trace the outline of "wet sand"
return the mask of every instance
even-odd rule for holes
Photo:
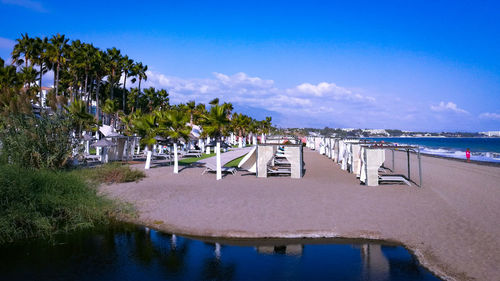
[[[423,187],[399,185],[388,185],[373,187],[361,185],[354,175],[343,171],[328,158],[308,149],[303,149],[307,172],[302,180],[279,177],[263,179],[240,172],[233,176],[229,175],[217,182],[214,174],[201,175],[203,168],[196,167],[184,168],[176,175],[172,173],[172,167],[158,167],[147,171],[147,178],[139,182],[102,186],[101,191],[111,197],[134,203],[139,213],[136,222],[172,233],[195,236],[258,238],[271,237],[336,237],[380,239],[402,243],[416,255],[422,264],[439,276],[451,280],[500,280],[500,194],[500,168],[423,156]],[[396,153],[395,162],[396,172],[406,173],[406,154]],[[412,155],[412,178],[418,175],[416,156]],[[390,156],[388,152],[386,166],[391,167]]]

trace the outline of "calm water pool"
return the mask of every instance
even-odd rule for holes
[[[439,280],[419,265],[406,249],[399,246],[338,240],[237,240],[201,241],[158,232],[142,227],[125,224],[121,225],[58,237],[52,241],[35,241],[4,246],[0,248],[0,280],[7,280]]]

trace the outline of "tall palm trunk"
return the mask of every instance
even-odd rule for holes
[[[110,83],[109,83],[111,88],[110,91],[111,100],[114,100],[114,81],[115,73],[115,69],[112,70],[111,80],[110,78]]]
[[[143,77],[139,76],[138,94],[135,101],[134,113],[135,111],[135,110],[138,106],[138,101],[141,94],[141,84],[142,78]]]
[[[122,97],[123,101],[122,102],[123,107],[122,108],[125,113],[126,101],[126,84],[127,74],[125,70],[124,77],[124,81]]]
[[[40,102],[41,110],[43,110],[44,105],[45,107],[45,101],[42,105],[42,97],[43,93],[42,86],[43,68],[43,61],[40,66],[40,84],[39,82],[40,86]]]
[[[100,83],[100,79],[97,79],[97,83],[96,96],[96,118],[99,123],[100,118],[99,109],[99,99]]]
[[[56,86],[55,84],[56,92],[56,97],[58,97],[58,93],[59,81],[59,74],[60,64],[58,60],[56,70],[56,82],[55,80]]]

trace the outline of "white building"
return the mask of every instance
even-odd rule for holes
[[[500,137],[500,131],[487,131],[485,132],[481,132],[479,133],[489,137]]]
[[[366,129],[362,131],[364,132],[362,133],[367,133],[371,135],[384,135],[389,136],[390,134],[384,129]]]

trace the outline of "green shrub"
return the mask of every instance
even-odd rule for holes
[[[71,121],[69,117],[61,114],[36,116],[27,114],[17,114],[4,117],[2,121],[3,125],[0,130],[0,141],[3,145],[1,153],[3,160],[11,164],[17,165],[28,168],[37,169],[43,168],[56,169],[65,166],[71,154],[73,146],[70,139],[71,131]]]
[[[45,169],[37,170],[28,169],[17,166],[0,164],[0,244],[10,241],[39,236],[46,237],[57,233],[92,227],[97,224],[104,223],[118,211],[119,206],[108,199],[98,196],[96,190],[89,187],[82,178],[67,172],[59,172]]]

